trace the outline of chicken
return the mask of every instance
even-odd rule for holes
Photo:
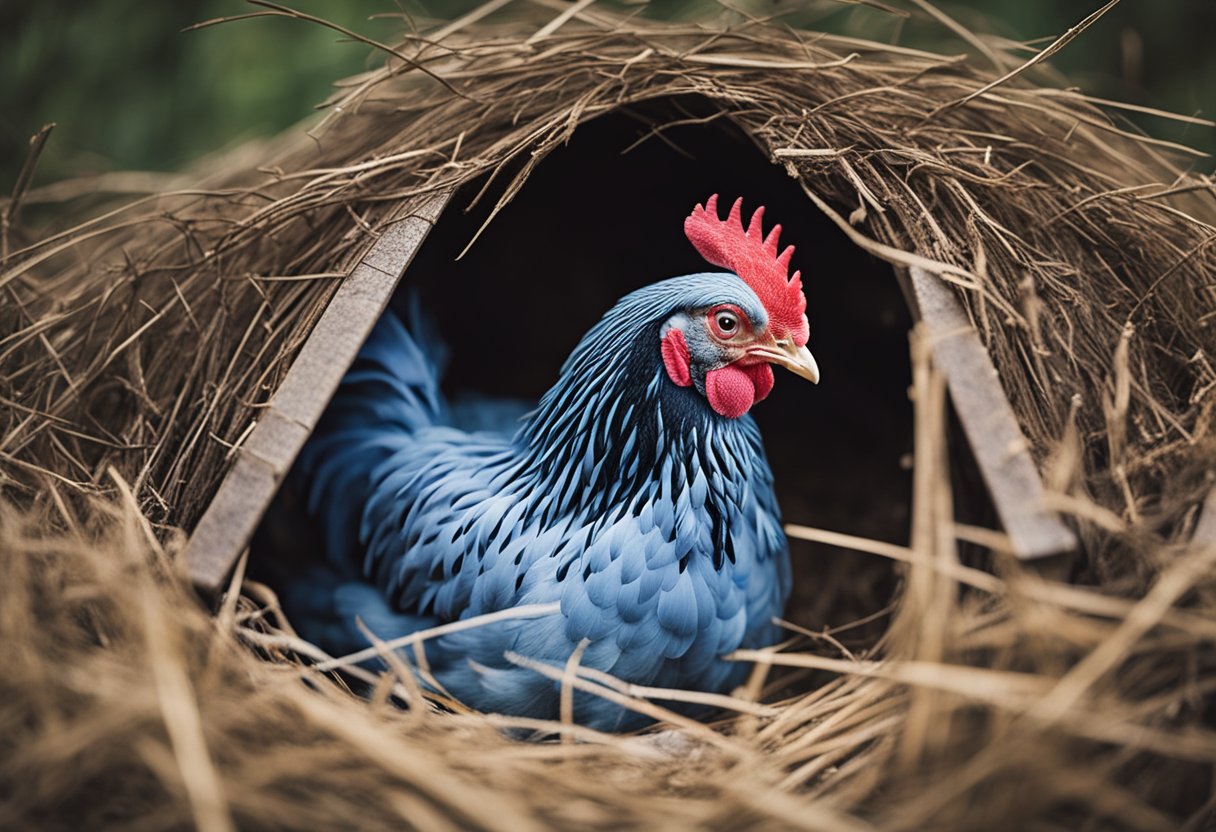
[[[289,477],[321,532],[324,565],[280,570],[284,608],[301,633],[332,653],[344,654],[369,645],[361,624],[382,639],[524,605],[560,604],[549,614],[497,622],[429,639],[424,647],[432,685],[480,710],[537,718],[557,718],[561,683],[509,660],[513,654],[562,669],[581,643],[581,664],[635,684],[723,693],[741,684],[749,668],[721,658],[737,648],[769,646],[780,637],[773,618],[780,615],[791,588],[789,559],[771,474],[751,408],[773,389],[775,364],[815,383],[820,373],[806,345],[809,333],[800,274],[787,275],[793,247],[778,254],[779,225],[763,237],[761,207],[743,228],[740,199],[721,221],[714,196],[685,219],[685,234],[706,260],[730,272],[708,272],[662,280],[625,296],[583,337],[540,402],[513,430],[466,432],[441,395],[435,365],[422,336],[388,312],[375,327]],[[626,730],[644,722],[638,715],[602,698],[580,693],[574,704],[575,721],[602,730]]]

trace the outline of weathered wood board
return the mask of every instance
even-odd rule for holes
[[[938,277],[915,267],[909,270],[912,291],[919,316],[928,329],[933,361],[944,375],[950,397],[1001,522],[1017,557],[1028,560],[1074,552],[1078,541],[1070,528],[1044,505],[1045,490],[1027,442],[1001,386],[996,369],[956,294]]]
[[[1216,488],[1213,488],[1208,494],[1200,511],[1199,517],[1192,535],[1192,543],[1210,546],[1216,546]]]
[[[386,226],[372,247],[343,282],[309,336],[283,382],[267,406],[263,408],[255,426],[235,452],[237,458],[187,543],[185,558],[191,578],[200,591],[211,596],[222,590],[225,580],[248,544],[283,480],[370,331],[386,307],[403,274],[451,197],[446,193],[431,198],[418,209]]]

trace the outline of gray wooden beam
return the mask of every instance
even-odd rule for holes
[[[1202,507],[1192,535],[1192,543],[1210,546],[1216,546],[1216,486],[1208,494]]]
[[[374,244],[344,280],[301,349],[278,390],[260,414],[253,430],[235,451],[236,459],[186,545],[185,558],[192,581],[204,594],[218,595],[235,563],[248,544],[282,482],[374,324],[382,314],[405,271],[450,198],[449,192],[428,199],[420,208],[386,226]]]
[[[950,397],[999,517],[1017,557],[1027,560],[1069,553],[1077,549],[1077,538],[1055,513],[1045,508],[1045,489],[1011,405],[1003,391],[991,359],[954,291],[941,278],[917,268],[910,268],[910,279],[919,315],[928,330],[933,360],[945,377]]]

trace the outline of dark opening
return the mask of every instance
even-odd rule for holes
[[[409,270],[393,305],[401,307],[408,289],[417,286],[452,352],[446,387],[535,400],[556,379],[559,367],[581,336],[617,300],[632,289],[670,276],[711,270],[683,236],[682,221],[693,205],[717,191],[724,200],[743,195],[746,216],[759,204],[767,206],[766,225],[783,224],[782,241],[798,247],[792,264],[803,271],[814,352],[824,377],[817,387],[780,370],[773,395],[754,409],[774,472],[785,520],[898,543],[907,543],[911,484],[907,461],[913,445],[908,338],[911,318],[890,266],[860,251],[808,201],[799,186],[724,118],[671,128],[646,138],[653,125],[711,111],[702,100],[667,100],[603,117],[579,129],[570,143],[549,156],[461,260],[456,259],[489,214],[508,178],[493,182],[477,206],[467,210],[483,181],[458,193]],[[787,614],[795,623],[816,628],[840,626],[883,609],[895,591],[893,566],[874,556],[791,540],[796,586]],[[881,620],[868,636],[886,627]]]

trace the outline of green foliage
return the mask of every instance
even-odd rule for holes
[[[24,154],[27,138],[45,122],[58,123],[40,166],[40,181],[110,169],[171,169],[203,154],[250,137],[274,133],[308,115],[328,95],[335,80],[362,70],[369,59],[368,46],[344,41],[339,33],[308,22],[275,18],[240,21],[191,32],[180,30],[202,20],[257,11],[238,0],[184,0],[150,3],[139,0],[24,2],[0,1],[0,74],[8,80],[0,89],[0,189],[7,189]],[[401,24],[397,21],[367,21],[368,15],[394,8],[379,0],[345,3],[293,0],[293,8],[318,14],[370,36],[389,37]]]
[[[111,169],[170,169],[235,142],[278,131],[308,115],[333,90],[332,83],[379,60],[365,45],[346,41],[339,33],[307,22],[274,18],[240,21],[188,33],[180,30],[202,20],[257,11],[238,0],[182,0],[153,3],[130,0],[31,2],[0,0],[0,139],[0,192],[8,189],[25,154],[26,141],[44,122],[58,122],[40,167],[39,182]],[[1209,46],[1216,30],[1216,3],[1207,0],[1126,0],[1052,61],[1072,82],[1091,94],[1191,114],[1216,115],[1216,51]],[[962,52],[962,44],[935,24],[919,20],[908,21],[876,9],[842,2],[784,3],[769,0],[737,2],[761,15],[800,7],[789,19],[792,24]],[[993,32],[1040,47],[1096,8],[1098,0],[943,0],[938,5],[973,30]],[[477,0],[410,0],[399,6],[388,0],[291,0],[291,6],[387,41],[411,18],[453,17],[479,4]],[[1170,123],[1154,117],[1136,117],[1137,124],[1154,134],[1216,152],[1216,129]],[[665,0],[651,3],[643,13],[661,17],[695,17],[719,11],[713,0]],[[892,6],[911,8],[910,2],[887,0]],[[396,14],[391,18],[370,19],[378,13]]]

